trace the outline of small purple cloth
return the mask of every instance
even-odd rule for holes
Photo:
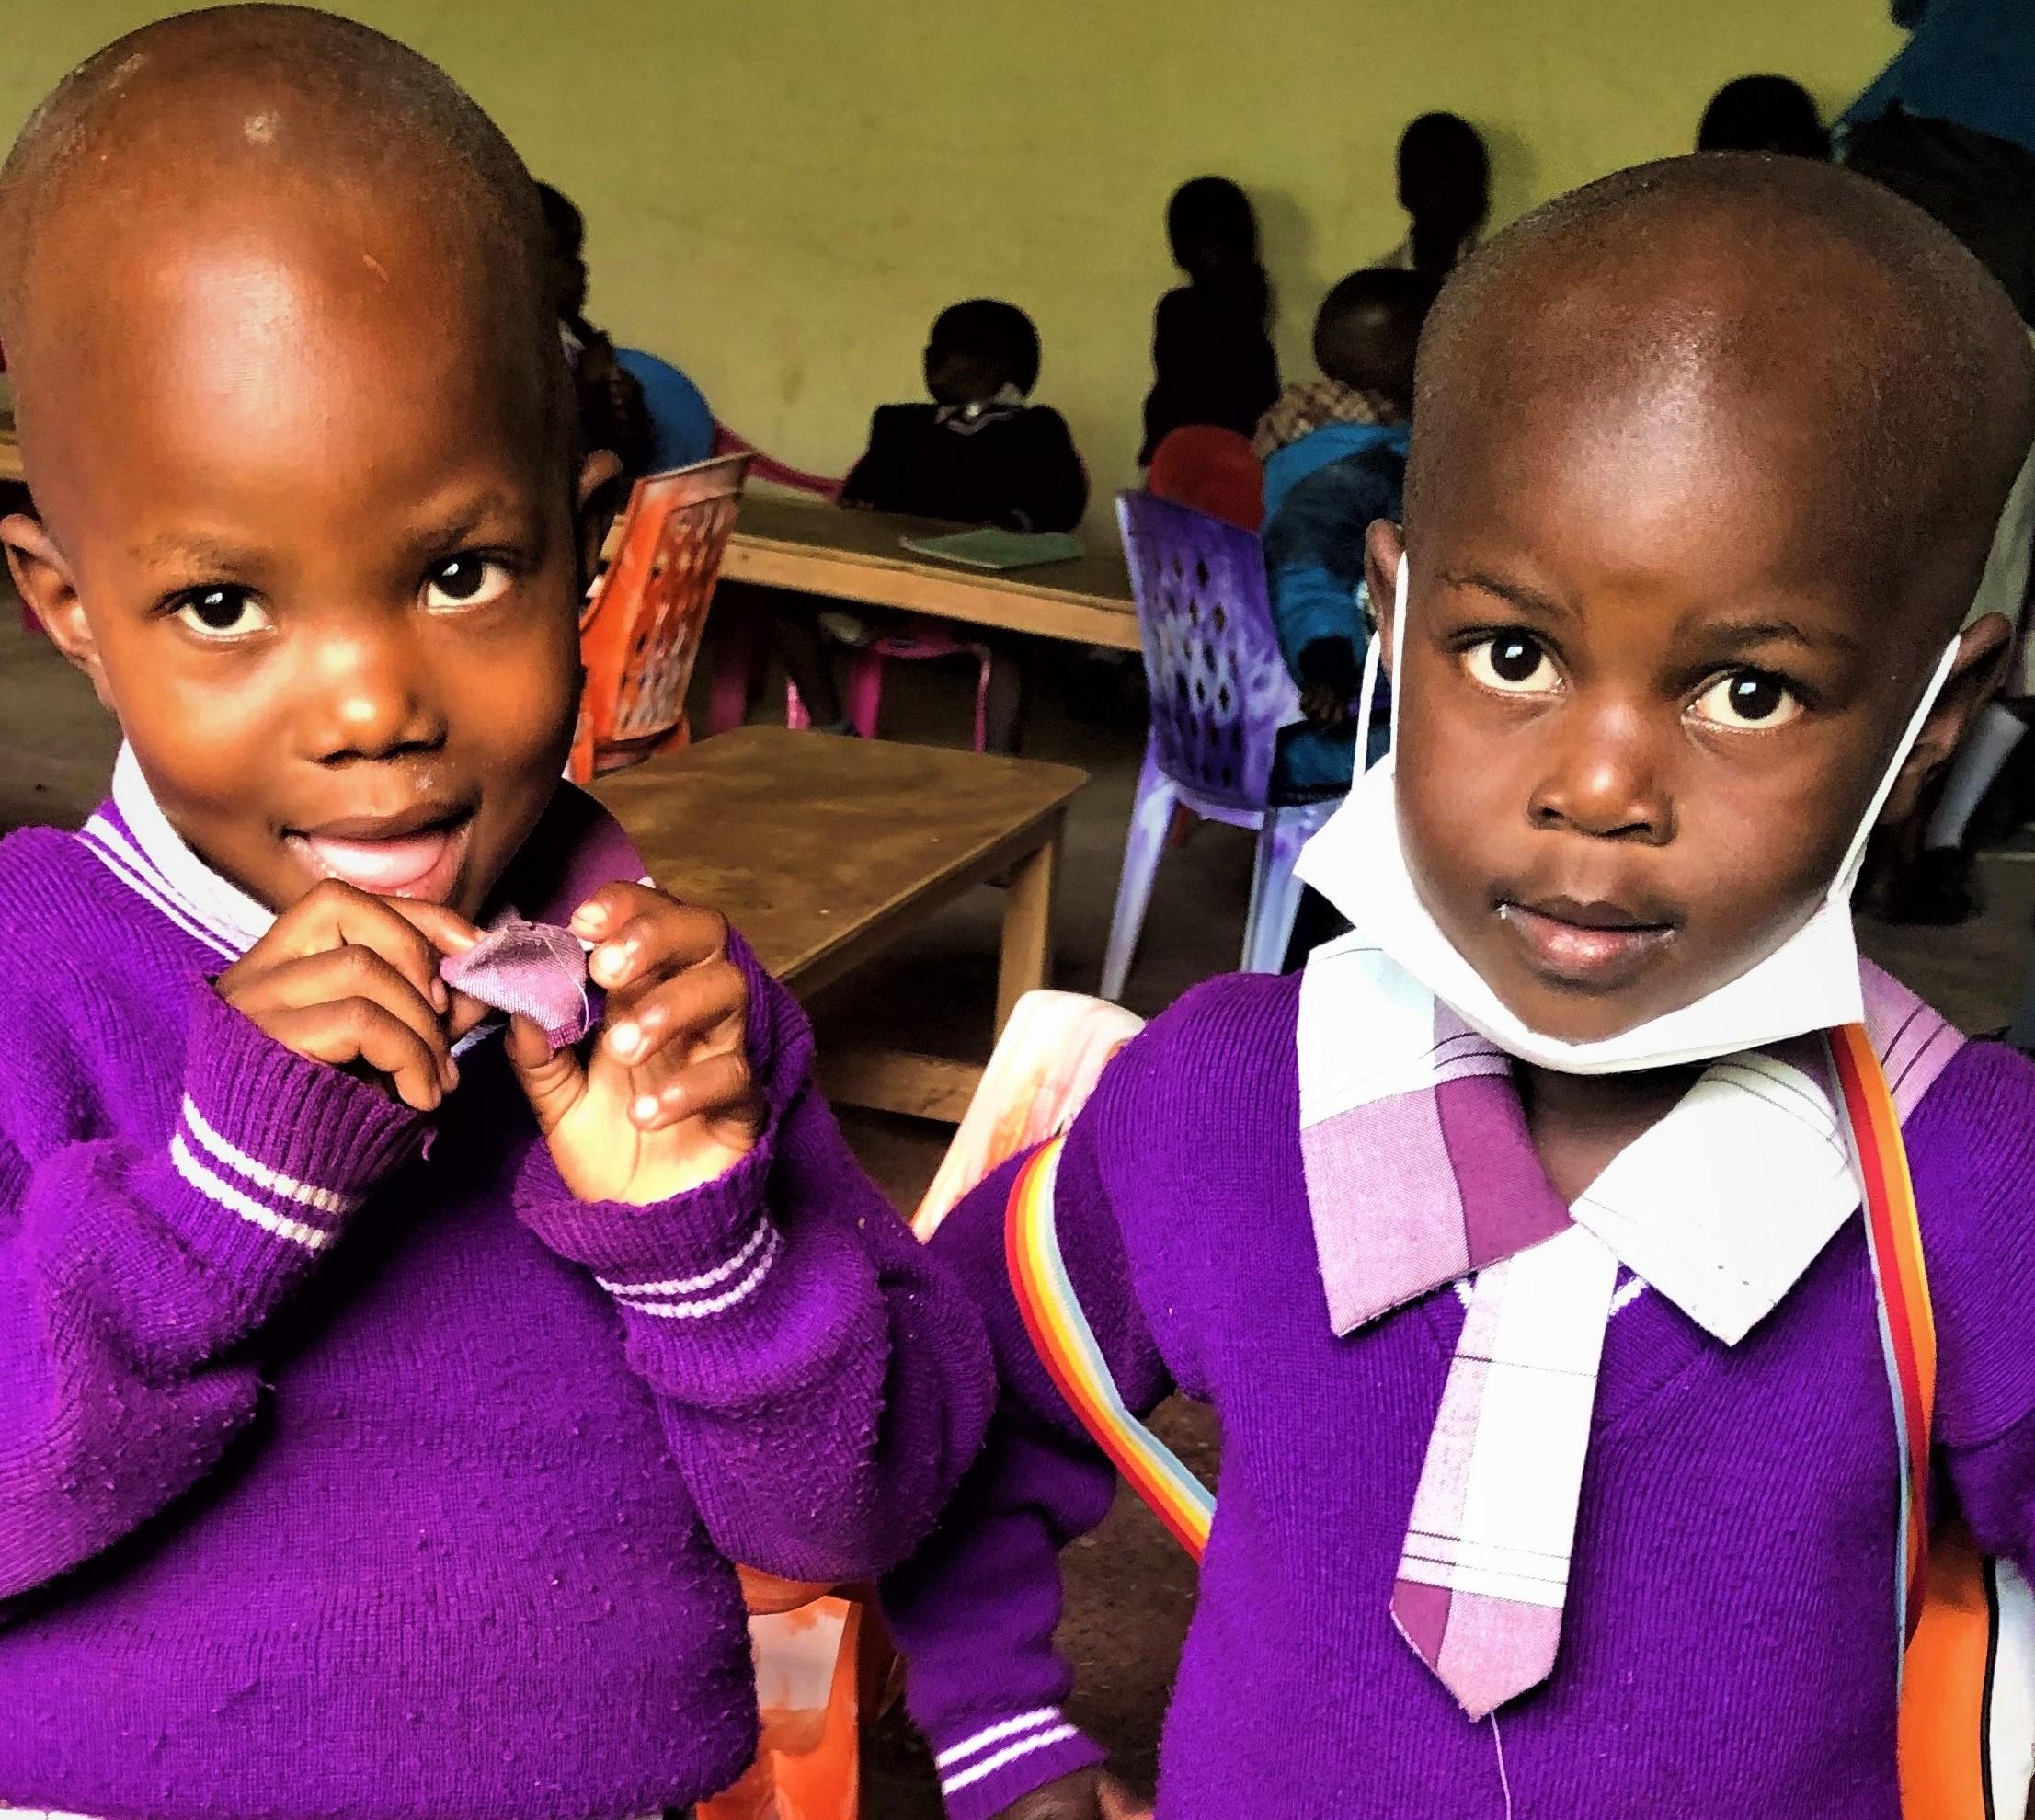
[[[567,928],[528,921],[509,910],[496,921],[475,947],[440,962],[440,976],[448,986],[506,1013],[525,1015],[540,1026],[555,1050],[577,1044],[599,1019],[598,992],[589,985],[585,947]]]

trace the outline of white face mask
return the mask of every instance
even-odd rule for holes
[[[1850,901],[1869,837],[1891,790],[1954,665],[1959,645],[1954,639],[1944,653],[1863,816],[1838,873],[1808,921],[1773,954],[1690,1005],[1660,1015],[1614,1037],[1573,1043],[1537,1032],[1508,1008],[1449,940],[1419,899],[1400,841],[1395,787],[1400,690],[1395,687],[1390,715],[1394,751],[1357,778],[1344,804],[1302,851],[1295,870],[1395,962],[1486,1037],[1523,1062],[1578,1075],[1631,1071],[1704,1060],[1861,1020],[1863,1010]],[[1402,555],[1397,575],[1393,675],[1402,678],[1409,574]],[[1359,727],[1367,727],[1377,682],[1378,638],[1373,638],[1366,658]]]

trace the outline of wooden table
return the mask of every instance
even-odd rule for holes
[[[767,969],[805,998],[896,943],[973,885],[994,880],[1006,886],[995,1030],[999,1031],[1023,992],[1050,984],[1052,904],[1064,808],[1087,778],[1071,767],[891,742],[867,741],[761,726],[743,727],[599,781],[592,787],[633,836],[657,882],[679,897],[720,910],[751,944]],[[846,1103],[958,1122],[981,1075],[980,1064],[859,1044],[823,1054],[820,1078],[830,1096]]]
[[[1115,541],[1088,533],[1092,547],[1080,558],[1007,572],[978,570],[915,554],[901,547],[901,537],[940,535],[964,527],[894,515],[847,510],[817,501],[760,492],[746,495],[722,567],[725,577],[852,602],[908,610],[933,617],[1131,651],[1140,647],[1127,567]]]

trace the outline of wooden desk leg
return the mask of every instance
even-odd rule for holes
[[[995,1030],[1000,1036],[1018,999],[1025,992],[1050,985],[1052,962],[1052,916],[1063,816],[1054,817],[1038,848],[1017,863],[1009,876],[1003,921]]]

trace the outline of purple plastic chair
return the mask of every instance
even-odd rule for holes
[[[1295,921],[1299,888],[1292,871],[1300,846],[1336,807],[1339,799],[1286,807],[1269,803],[1277,731],[1299,718],[1298,693],[1275,635],[1260,539],[1230,524],[1146,493],[1119,494],[1117,512],[1135,594],[1151,704],[1151,725],[1132,813],[1102,979],[1103,997],[1116,1000],[1124,989],[1176,805],[1201,817],[1257,830],[1259,838],[1240,965],[1246,971],[1278,972]]]

